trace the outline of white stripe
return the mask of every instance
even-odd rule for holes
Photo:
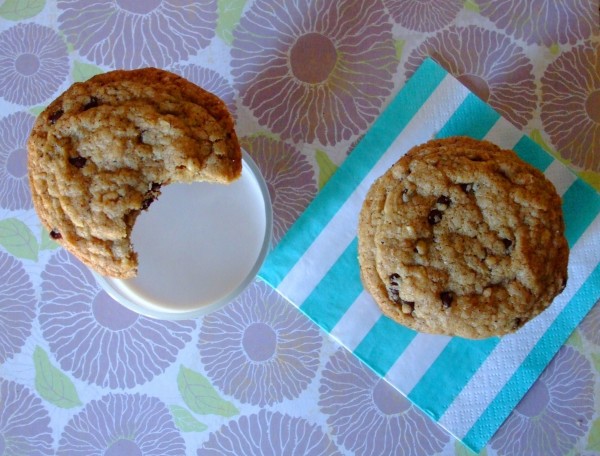
[[[512,149],[520,140],[523,137],[523,133],[517,129],[508,121],[501,116],[491,129],[487,133],[484,139],[493,143],[503,149]]]
[[[367,191],[374,180],[380,176],[402,155],[411,147],[431,139],[447,121],[465,99],[469,91],[452,76],[447,75],[413,117],[372,169],[312,243],[282,281],[278,288],[281,293],[300,306],[311,293],[355,237],[358,215]]]
[[[569,170],[566,166],[557,160],[554,160],[547,168],[544,173],[547,178],[553,183],[557,191],[560,195],[564,195],[568,188],[575,182],[577,178],[575,174]]]
[[[391,383],[396,385],[403,393],[408,395],[429,369],[452,338],[443,336],[433,336],[425,334],[418,334],[412,341],[390,369],[386,376]],[[512,149],[524,135],[504,118],[500,117],[483,138],[505,149]]]
[[[433,363],[448,344],[452,338],[447,336],[440,336],[425,334],[417,334],[408,346],[386,374],[386,379],[403,392],[403,394],[408,395],[429,369]]]
[[[439,421],[442,426],[448,429],[459,439],[463,438],[516,371],[549,327],[587,279],[598,263],[598,255],[589,255],[590,246],[600,245],[600,215],[598,215],[586,230],[571,251],[569,270],[569,281],[563,293],[557,297],[552,305],[534,320],[515,334],[504,337],[494,349],[446,411]]]
[[[382,316],[382,312],[367,292],[363,291],[347,310],[343,316],[332,330],[330,334],[352,352],[363,339],[377,321]]]

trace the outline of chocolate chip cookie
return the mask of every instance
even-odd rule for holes
[[[231,116],[222,100],[181,77],[154,67],[129,71],[112,71],[73,85],[48,106],[37,118],[28,141],[28,166],[30,187],[35,208],[41,221],[53,238],[87,265],[104,275],[120,278],[134,277],[137,273],[137,256],[131,245],[130,236],[136,217],[159,196],[161,187],[170,183],[203,181],[230,183],[241,175],[241,152]]]
[[[464,137],[454,137],[429,142],[413,148],[371,186],[361,210],[358,230],[361,276],[364,284],[384,313],[403,325],[422,332],[476,338],[482,338],[514,332],[545,309],[566,286],[569,249],[565,237],[560,198],[553,186],[540,171],[525,163],[512,151],[502,150],[493,144]]]

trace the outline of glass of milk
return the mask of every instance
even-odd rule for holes
[[[272,209],[268,189],[259,169],[247,153],[243,151],[242,177],[228,185],[201,182],[190,184],[171,184],[163,187],[161,195],[152,205],[150,210],[142,212],[135,223],[131,241],[138,254],[139,268],[137,278],[124,280],[98,276],[97,280],[110,296],[131,310],[150,317],[162,319],[185,319],[197,317],[219,309],[234,299],[253,281],[269,249],[272,231]]]

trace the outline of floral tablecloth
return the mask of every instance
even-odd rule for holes
[[[27,183],[25,142],[36,114],[70,84],[111,69],[155,66],[177,72],[223,97],[235,116],[242,144],[262,169],[273,201],[275,242],[279,240],[426,56],[431,56],[511,122],[600,189],[600,2],[592,0],[533,1],[499,0],[343,0],[335,1],[219,0],[0,0],[0,455],[183,454],[358,454],[467,454],[467,450],[263,283],[257,281],[225,309],[198,320],[171,322],[153,320],[133,314],[110,299],[86,268],[53,243],[42,229],[33,210]],[[600,454],[600,305],[596,305],[483,451],[489,455],[556,454]]]

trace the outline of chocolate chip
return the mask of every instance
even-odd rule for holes
[[[442,307],[443,309],[447,309],[451,307],[454,296],[454,293],[447,291],[440,293],[440,298],[442,302]]]
[[[428,216],[428,220],[429,224],[434,225],[439,223],[442,219],[442,215],[443,215],[442,211],[436,209],[432,209],[434,210],[431,210]]]
[[[505,238],[503,238],[502,241],[504,245],[507,250],[511,247],[513,243],[512,240]]]
[[[48,119],[50,123],[50,124],[54,125],[59,118],[64,114],[64,112],[61,108],[50,115]]]
[[[445,206],[449,206],[451,204],[451,200],[448,196],[442,195],[437,199],[437,203]]]
[[[72,157],[68,159],[69,163],[79,169],[83,168],[87,162],[87,158],[79,156],[75,157]]]
[[[56,239],[61,239],[62,237],[61,233],[54,229],[50,231],[49,236],[53,239],[58,240]]]
[[[154,198],[147,198],[142,201],[142,204],[141,209],[143,210],[147,210],[150,206],[154,200]]]
[[[514,319],[513,325],[513,329],[515,330],[521,327],[524,323],[521,318],[518,317]]]
[[[465,193],[473,193],[474,191],[473,183],[460,183],[459,185],[461,188]]]
[[[98,106],[99,104],[99,102],[97,98],[93,96],[90,99],[90,101],[84,105],[83,110],[85,111]]]
[[[398,286],[398,280],[400,277],[400,275],[396,273],[393,273],[388,277],[390,285],[394,286]]]
[[[151,190],[152,192],[156,192],[160,190],[162,184],[158,183],[152,183],[151,186]]]

